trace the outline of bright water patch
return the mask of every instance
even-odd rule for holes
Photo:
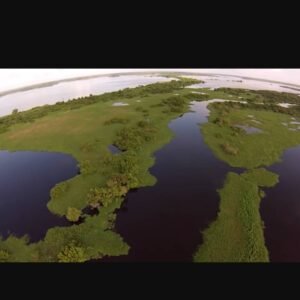
[[[251,134],[260,133],[262,132],[262,130],[258,128],[245,125],[236,125],[234,126],[242,129],[245,131],[246,131],[247,134]]]
[[[128,103],[120,102],[116,102],[111,105],[113,106],[125,106],[130,105]]]

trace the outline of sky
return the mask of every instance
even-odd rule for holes
[[[180,71],[185,71],[209,73],[213,73],[246,76],[257,78],[281,81],[300,85],[300,69],[0,69],[0,91],[4,91],[25,86],[49,81],[75,77],[82,76],[86,76],[100,74],[107,74],[123,72],[138,71]]]

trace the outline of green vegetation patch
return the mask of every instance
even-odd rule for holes
[[[259,210],[260,200],[266,195],[260,187],[272,187],[278,182],[278,175],[257,167],[269,166],[278,161],[286,149],[300,144],[300,132],[297,125],[291,124],[291,116],[299,116],[300,98],[293,94],[264,91],[255,91],[221,88],[212,92],[206,91],[211,97],[219,95],[215,98],[247,101],[247,104],[232,101],[209,104],[210,113],[208,122],[201,127],[205,141],[217,157],[234,167],[241,167],[249,170],[240,175],[230,172],[227,176],[224,187],[219,191],[220,197],[220,209],[216,220],[203,233],[203,243],[198,249],[194,256],[194,262],[269,262],[268,252],[265,246],[263,232],[263,223],[260,217]],[[298,105],[290,108],[279,107],[276,103],[294,103]],[[243,129],[254,127],[261,131],[249,134]],[[241,124],[242,129],[236,127]],[[293,132],[289,128],[294,128]]]
[[[219,192],[221,200],[220,204],[220,208],[217,219],[203,233],[203,237],[204,241],[195,254],[194,259],[195,262],[269,262],[268,252],[264,244],[263,226],[259,212],[260,199],[264,196],[259,187],[270,187],[274,185],[278,182],[278,175],[263,169],[255,169],[244,173],[240,175],[232,172],[228,173],[224,187]]]
[[[290,116],[286,114],[262,110],[256,110],[246,107],[241,109],[239,105],[229,102],[213,103],[208,106],[211,111],[208,122],[201,127],[205,141],[209,146],[217,157],[234,167],[255,168],[262,166],[268,166],[280,160],[282,153],[289,148],[300,144],[300,130],[290,131],[288,126],[283,126],[281,123],[290,122]],[[247,134],[243,129],[235,127],[238,125],[243,125],[260,129],[262,132],[251,134]],[[249,115],[254,117],[250,119]]]

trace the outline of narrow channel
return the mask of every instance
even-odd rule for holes
[[[264,231],[266,244],[268,249],[271,262],[300,262],[300,196],[300,186],[299,181],[300,167],[299,163],[300,155],[300,146],[286,150],[283,155],[281,161],[267,168],[267,169],[275,173],[279,174],[279,183],[275,186],[271,188],[265,189],[266,195],[262,200],[260,211],[265,227]]]
[[[157,179],[157,183],[153,186],[130,191],[117,214],[115,229],[131,247],[128,256],[108,257],[101,260],[105,262],[122,261],[132,262],[137,261],[162,261],[191,262],[195,251],[202,242],[201,232],[216,218],[219,206],[219,196],[216,190],[222,187],[226,174],[230,171],[237,172],[237,168],[232,168],[225,163],[217,159],[203,140],[199,125],[206,122],[209,111],[207,107],[208,101],[190,103],[192,112],[187,112],[181,117],[170,122],[169,127],[174,133],[174,137],[171,142],[155,153],[155,165],[149,170]]]

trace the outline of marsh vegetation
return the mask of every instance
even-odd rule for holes
[[[182,79],[104,94],[99,96],[92,96],[68,101],[49,106],[40,107],[24,112],[16,112],[9,116],[0,118],[1,130],[0,141],[1,147],[11,150],[54,151],[72,154],[77,159],[80,170],[80,174],[71,179],[56,185],[51,191],[51,198],[47,206],[51,212],[62,217],[66,216],[74,225],[66,227],[55,227],[48,230],[44,239],[32,244],[27,237],[20,238],[13,236],[1,240],[0,245],[3,260],[10,261],[83,261],[102,258],[105,254],[110,256],[127,254],[129,247],[114,230],[115,210],[120,207],[125,195],[129,189],[154,184],[156,180],[148,173],[148,169],[153,163],[152,152],[159,148],[170,139],[171,135],[167,127],[168,122],[188,108],[188,98],[179,95],[180,100],[174,100],[174,91],[178,91],[185,95],[184,87],[198,81],[191,79]],[[82,217],[82,212],[88,205],[100,212],[94,215],[85,215],[83,222],[76,223]],[[116,156],[112,155],[106,148],[112,144],[118,146],[123,152]],[[125,100],[131,105],[114,108],[111,103]],[[140,105],[137,101],[143,97],[143,107],[139,110]],[[144,119],[146,114],[150,114],[148,119]]]
[[[152,84],[105,94],[97,96],[93,95],[32,109],[24,112],[14,111],[11,115],[0,118],[0,148],[12,151],[38,151],[61,152],[70,154],[77,159],[80,174],[53,187],[50,193],[51,198],[47,205],[51,213],[70,221],[70,226],[54,227],[49,229],[42,240],[32,243],[28,236],[19,237],[12,235],[5,239],[0,239],[0,262],[80,262],[107,257],[127,255],[130,247],[115,229],[117,214],[127,194],[134,189],[153,186],[157,179],[149,173],[149,168],[154,165],[153,153],[168,143],[174,137],[168,126],[171,120],[178,118],[189,111],[190,101],[204,101],[214,99],[223,99],[227,102],[209,104],[210,115],[207,123],[201,125],[201,132],[205,142],[217,158],[232,168],[243,168],[242,173],[232,171],[227,174],[223,187],[219,186],[220,204],[218,216],[199,236],[203,234],[204,241],[194,254],[194,261],[233,261],[246,262],[269,261],[269,254],[264,242],[263,226],[259,211],[260,200],[265,196],[264,188],[274,186],[278,181],[278,175],[264,169],[278,161],[286,149],[300,144],[300,133],[298,129],[300,113],[300,99],[298,95],[278,92],[220,88],[213,90],[206,88],[185,88],[200,81],[181,77],[169,82]],[[116,156],[108,150],[109,145],[116,146],[120,150]],[[261,132],[247,135],[247,128],[255,128]],[[280,103],[296,104],[288,107],[276,105]],[[125,103],[129,105],[114,107],[113,103]],[[98,213],[92,214],[84,213],[88,208]]]

